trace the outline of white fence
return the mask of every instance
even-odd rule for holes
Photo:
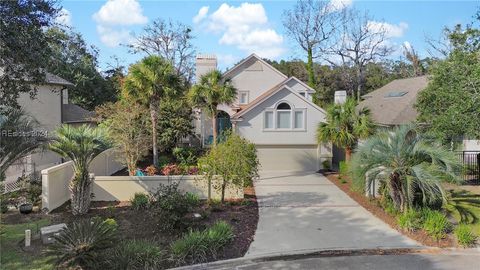
[[[70,199],[69,184],[73,175],[72,160],[46,169],[41,171],[42,177],[42,208],[52,210],[60,206]],[[109,149],[97,156],[90,165],[90,172],[95,175],[102,176],[110,175],[123,168],[125,166],[116,160],[114,149]]]

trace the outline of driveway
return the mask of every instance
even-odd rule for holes
[[[383,248],[402,248],[421,247],[418,243],[404,236],[381,221],[354,201],[321,174],[313,173],[275,172],[262,172],[259,180],[255,184],[256,193],[259,203],[259,221],[255,237],[245,257],[259,256],[327,249],[360,249]]]

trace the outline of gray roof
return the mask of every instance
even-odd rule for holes
[[[384,125],[388,126],[406,124],[415,121],[418,113],[414,107],[418,94],[421,90],[425,89],[428,83],[428,76],[420,76],[418,77],[395,80],[376,90],[363,96],[364,100],[358,105],[358,108],[369,108],[373,119],[378,125]]]
[[[47,72],[45,78],[46,83],[50,84],[63,85],[68,86],[72,86],[74,85],[70,82],[58,76]]]
[[[75,104],[63,104],[63,115],[62,119],[64,123],[82,123],[93,122],[92,118],[95,116],[94,112],[86,110],[79,106]]]

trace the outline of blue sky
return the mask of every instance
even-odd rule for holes
[[[157,18],[172,19],[191,26],[196,37],[194,44],[198,53],[213,53],[218,56],[220,69],[228,67],[250,53],[255,52],[261,56],[277,60],[282,59],[303,58],[303,54],[298,50],[293,42],[285,35],[281,20],[282,11],[290,8],[296,3],[292,1],[254,1],[250,2],[240,1],[149,1],[127,0],[111,0],[107,1],[65,1],[61,2],[66,14],[61,18],[84,36],[87,42],[97,47],[100,52],[100,65],[103,69],[114,60],[110,57],[115,56],[121,60],[123,65],[127,65],[140,59],[142,55],[131,55],[125,47],[118,44],[129,42],[132,32],[139,33],[143,27]],[[384,22],[389,30],[391,44],[399,48],[404,42],[408,42],[423,56],[427,56],[425,36],[438,37],[444,26],[452,26],[458,23],[470,23],[480,6],[479,1],[372,1],[350,0],[332,0],[362,10],[367,10],[376,22]],[[400,57],[400,49],[391,57],[396,58]]]

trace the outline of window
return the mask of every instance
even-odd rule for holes
[[[267,129],[273,129],[273,111],[266,111],[265,113],[264,124],[264,128]]]
[[[303,111],[295,111],[294,114],[294,128],[297,129],[302,129],[304,128],[304,124]]]
[[[305,92],[300,92],[299,94],[304,97],[305,97]]]
[[[281,102],[283,103],[278,104],[275,109],[267,109],[264,113],[264,121],[263,125],[265,130],[290,130],[305,131],[305,117],[306,109],[302,108],[298,109],[293,108],[291,105],[285,102]]]
[[[288,129],[292,126],[290,126],[291,122],[291,112],[289,111],[277,111],[277,128],[282,129]]]
[[[239,103],[242,104],[247,104],[248,102],[248,92],[240,92],[239,95]]]

